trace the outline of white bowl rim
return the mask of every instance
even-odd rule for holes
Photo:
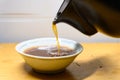
[[[47,57],[43,56],[38,56],[27,54],[22,51],[19,50],[19,47],[26,43],[28,43],[32,41],[43,39],[56,39],[52,37],[43,37],[41,38],[37,38],[24,41],[21,42],[17,44],[15,48],[18,53],[25,56],[33,58],[42,59],[58,59],[67,58],[71,57],[76,56],[82,52],[83,50],[83,46],[79,43],[73,40],[65,38],[59,38],[59,40],[62,39],[60,40],[65,40],[74,42],[78,44],[79,44],[80,48],[81,47],[79,51],[74,54],[63,56]]]

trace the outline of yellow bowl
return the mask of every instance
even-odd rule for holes
[[[54,57],[50,57],[36,56],[24,53],[24,49],[25,50],[28,48],[36,46],[44,46],[48,45],[46,46],[56,45],[56,39],[54,38],[37,38],[39,39],[35,39],[24,41],[20,43],[16,46],[16,51],[20,54],[21,54],[27,64],[33,68],[33,70],[38,71],[36,72],[47,73],[55,73],[63,71],[70,63],[72,63],[76,56],[80,54],[82,52],[83,48],[80,44],[75,41],[67,39],[61,38],[59,38],[60,45],[63,46],[69,46],[67,47],[71,48],[75,50],[75,53],[70,55],[64,56]]]

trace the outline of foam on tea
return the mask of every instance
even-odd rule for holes
[[[63,56],[70,55],[75,53],[73,49],[63,46],[60,47],[60,52],[58,55],[58,51],[57,47],[53,47],[43,46],[35,46],[37,47],[32,47],[25,50],[24,49],[24,53],[31,55],[37,56],[50,57]]]

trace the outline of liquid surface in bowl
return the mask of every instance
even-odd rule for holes
[[[58,55],[58,48],[56,47],[52,47],[42,46],[38,46],[36,47],[32,47],[25,50],[24,49],[24,53],[36,56],[50,57],[64,56],[73,54],[76,52],[72,49],[64,46],[60,47],[60,52]]]

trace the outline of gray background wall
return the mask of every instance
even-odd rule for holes
[[[56,14],[63,0],[0,0],[0,42],[19,42],[25,40],[36,38],[47,37],[54,37],[51,26],[52,26],[52,21]],[[120,42],[120,39],[118,38],[114,38],[104,35],[100,33],[98,33],[90,37],[83,34],[72,27],[64,23],[61,23],[57,25],[58,27],[59,37],[67,38],[75,40],[81,42]]]

